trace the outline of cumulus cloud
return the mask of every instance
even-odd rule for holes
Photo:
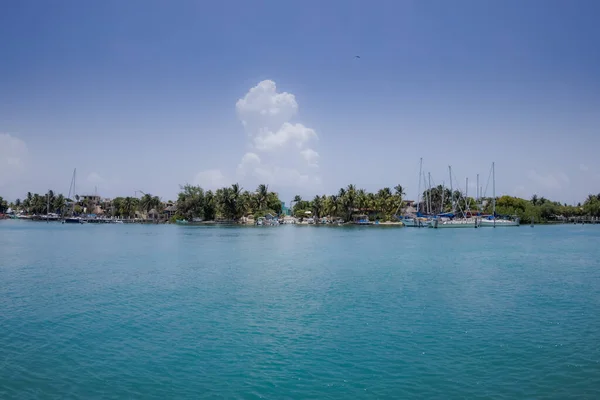
[[[294,95],[287,92],[278,92],[275,82],[268,79],[259,83],[248,91],[245,96],[236,102],[236,111],[248,136],[248,145],[252,150],[243,156],[237,168],[238,179],[247,179],[253,184],[258,182],[290,187],[305,187],[317,185],[321,182],[318,173],[318,164],[319,154],[313,147],[318,138],[316,131],[298,122],[291,121],[297,114],[299,107]]]
[[[251,152],[247,152],[242,158],[237,168],[237,173],[240,178],[246,177],[248,173],[252,171],[256,168],[260,166],[261,162],[260,157],[256,154]]]
[[[275,133],[265,128],[258,129],[258,134],[254,136],[254,144],[257,149],[263,151],[271,151],[279,149],[291,144],[295,145],[297,148],[301,148],[312,139],[317,137],[316,132],[312,129],[306,127],[300,123],[292,124],[286,122]]]
[[[254,87],[250,89],[246,95],[236,103],[236,108],[239,116],[244,126],[251,130],[266,128],[272,131],[276,130],[293,117],[297,113],[298,105],[294,95],[286,92],[278,93],[275,82],[268,80],[264,80]]]
[[[227,180],[223,173],[218,169],[208,169],[210,170],[205,170],[198,173],[197,174],[194,180],[194,184],[201,186],[205,189],[215,190],[222,187],[226,186],[230,184]]]
[[[0,187],[2,187],[17,181],[25,171],[29,152],[26,144],[23,140],[6,133],[0,133]]]
[[[320,156],[317,152],[310,148],[309,148],[302,150],[300,153],[302,156],[310,166],[314,167],[318,167],[318,160]]]
[[[528,178],[535,183],[541,187],[547,189],[554,189],[552,190],[560,189],[569,184],[570,180],[568,176],[563,172],[556,174],[540,174],[534,170],[530,170],[528,173]]]

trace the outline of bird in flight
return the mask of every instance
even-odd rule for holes
[[[362,58],[358,55],[357,55],[354,57],[359,59]]]

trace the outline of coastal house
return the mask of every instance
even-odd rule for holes
[[[147,215],[147,219],[156,220],[160,217],[160,213],[154,208],[149,211],[148,211]]]
[[[98,195],[94,195],[96,194],[92,195],[81,195],[79,199],[80,202],[84,202],[89,204],[90,202],[94,204],[99,204],[101,201],[101,197]]]
[[[168,203],[167,205],[164,209],[163,212],[163,216],[167,219],[169,219],[173,217],[177,212],[177,206],[171,203],[170,206]]]
[[[281,201],[281,206],[282,212],[281,210],[282,215],[285,215],[290,216],[292,211],[289,207],[286,206],[284,201]]]
[[[404,200],[403,203],[403,213],[406,214],[412,214],[416,213],[416,202],[413,200]]]
[[[362,225],[366,225],[370,224],[369,218],[368,215],[364,214],[358,214],[352,216],[353,222],[355,224]]]

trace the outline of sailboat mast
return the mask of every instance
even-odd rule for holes
[[[427,185],[425,177],[425,175],[423,172],[422,176],[424,191],[423,196],[424,194],[424,198],[423,200],[425,213],[428,214],[428,196]]]
[[[431,206],[431,175],[429,171],[428,176],[428,214],[431,214],[432,209]]]
[[[465,215],[465,219],[466,217],[466,212],[469,211],[470,211],[470,202],[468,196],[468,176],[466,179],[465,197],[465,208],[466,206]]]
[[[495,229],[496,223],[496,201],[495,182],[495,164],[493,161],[492,165],[493,185],[493,218],[494,223],[493,225]]]
[[[451,198],[452,212],[454,215],[455,211],[455,207],[454,196],[452,180],[452,175],[451,166],[449,166],[449,174],[450,182]]]
[[[480,197],[479,190],[479,174],[477,174],[476,179],[476,203],[479,210],[479,195]]]
[[[418,186],[417,205],[417,214],[419,213],[420,205],[420,200],[421,196],[420,189],[421,185],[422,167],[422,163],[423,159],[421,157],[420,159],[420,166],[419,173]]]
[[[73,172],[72,185],[73,191],[72,196],[73,196],[71,200],[72,200],[73,207],[72,212],[72,216],[74,216],[75,207],[76,203],[75,199],[76,193],[76,167]]]
[[[442,181],[442,185],[441,190],[442,191],[441,196],[441,200],[440,213],[443,213],[444,211],[444,200],[445,188],[444,190],[445,183],[446,182]]]

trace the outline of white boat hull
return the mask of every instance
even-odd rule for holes
[[[468,219],[466,220],[448,220],[444,221],[440,220],[435,220],[431,223],[430,227],[439,229],[454,228],[471,228],[471,229],[479,227],[478,221],[474,219]]]
[[[496,220],[495,225],[493,220],[481,220],[480,226],[483,227],[508,227],[519,226],[521,222],[517,219],[518,220]]]
[[[402,222],[405,227],[426,227],[430,226],[431,220],[423,218],[405,218],[401,220],[403,221]]]

